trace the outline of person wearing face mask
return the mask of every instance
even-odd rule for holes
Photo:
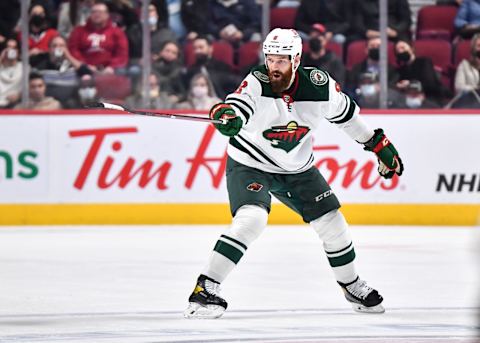
[[[72,56],[63,37],[57,36],[50,41],[48,53],[40,54],[30,58],[30,64],[34,71],[38,72],[44,79],[47,86],[47,94],[52,96],[61,102],[64,107],[77,90],[78,86],[78,81],[77,74],[81,74],[81,71],[87,69],[81,62]]]
[[[206,75],[202,74],[197,74],[192,78],[188,94],[186,101],[179,103],[177,106],[178,109],[205,110],[208,110],[213,107],[213,105],[217,104],[220,100],[215,94],[211,82]]]
[[[19,55],[18,42],[13,39],[8,39],[6,42],[5,47],[0,53],[0,108],[11,108],[20,99],[22,72],[22,67],[18,60]]]
[[[194,64],[188,67],[185,77],[185,84],[188,85],[193,76],[199,73],[208,74],[214,88],[216,94],[220,97],[224,97],[227,93],[235,90],[239,81],[239,76],[235,75],[232,68],[224,62],[218,60],[213,57],[213,48],[211,39],[206,36],[198,36],[192,43],[195,60]]]
[[[165,1],[156,1],[149,5],[149,14],[148,19],[151,35],[151,51],[153,60],[155,61],[159,58],[159,54],[166,42],[177,42],[177,38],[175,34],[168,26],[168,13],[167,6]],[[142,38],[144,33],[141,33]]]
[[[421,82],[426,96],[430,101],[442,104],[446,98],[450,98],[452,95],[450,91],[443,85],[439,75],[435,69],[432,60],[427,57],[416,57],[415,52],[409,42],[399,40],[395,44],[395,54],[397,61],[397,72],[399,75],[399,80],[396,85],[397,89],[404,91],[410,83],[410,80],[417,80]]]
[[[84,108],[92,106],[102,100],[98,96],[97,91],[93,77],[89,74],[85,74],[80,77],[79,83],[79,87],[76,93],[67,103],[67,108]]]
[[[58,36],[57,30],[50,27],[50,22],[47,16],[45,9],[42,5],[37,4],[31,7],[29,13],[29,55],[30,57],[38,54],[48,52],[48,47],[50,42],[52,38]],[[19,41],[21,41],[21,33],[19,33]]]
[[[405,93],[405,99],[404,108],[410,109],[414,110],[415,109],[439,108],[439,105],[428,100],[425,96],[421,82],[417,80],[412,80],[407,87]]]
[[[149,77],[149,85],[150,91],[149,95],[150,101],[147,105],[147,107],[144,107],[142,93],[142,88],[140,84],[137,88],[135,93],[126,99],[126,106],[130,108],[136,108],[159,109],[171,109],[173,105],[167,93],[164,92],[161,88],[158,77],[155,73],[151,73]]]
[[[303,55],[302,60],[302,66],[312,66],[327,71],[340,85],[344,86],[346,72],[344,64],[336,54],[326,49],[329,41],[327,37],[327,32],[325,26],[321,24],[314,24],[310,32],[309,47],[309,52]]]
[[[366,52],[366,58],[360,63],[353,66],[351,72],[348,74],[346,92],[354,96],[356,88],[359,88],[360,80],[361,75],[367,72],[378,76],[380,72],[380,67],[379,63],[380,57],[380,53],[381,39],[378,37],[367,39]],[[394,86],[398,80],[398,74],[394,66],[390,63],[388,63],[388,83],[389,87],[394,87]]]
[[[356,95],[355,99],[358,103],[358,104],[364,108],[380,108],[380,88],[379,75],[369,72],[367,72],[360,75],[359,82],[359,86],[356,90]],[[404,102],[402,94],[391,88],[388,88],[388,99],[387,108],[400,108],[403,101]]]

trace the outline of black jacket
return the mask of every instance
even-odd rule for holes
[[[209,18],[209,0],[182,0],[181,7],[181,17],[184,24],[188,32],[195,32],[201,34],[208,34],[208,27],[207,22]]]
[[[354,31],[358,33],[362,38],[366,37],[366,30],[374,30],[379,31],[379,0],[363,0],[361,1],[353,1],[354,10],[353,25]],[[398,38],[404,40],[410,40],[411,16],[409,4],[407,0],[388,0],[388,26],[398,32]]]
[[[334,53],[330,51],[326,51],[325,55],[324,55],[318,59],[312,59],[310,54],[304,54],[302,58],[302,66],[313,66],[326,71],[343,87],[345,86],[345,79],[346,71],[345,67],[340,59]]]
[[[320,23],[326,26],[327,30],[334,33],[340,33],[346,35],[350,28],[350,20],[353,15],[352,8],[349,4],[352,0],[302,0],[297,12],[295,20],[295,28],[300,31],[307,33],[311,32],[311,26],[316,23]]]
[[[441,103],[442,99],[452,95],[450,91],[442,83],[438,73],[435,70],[431,59],[423,57],[420,57],[415,59],[412,63],[399,66],[397,69],[399,76],[399,80],[416,80],[421,81],[426,97],[433,101]]]

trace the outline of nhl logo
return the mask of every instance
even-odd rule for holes
[[[320,86],[325,85],[328,81],[328,77],[325,72],[315,69],[311,71],[310,75],[310,79],[314,85]]]

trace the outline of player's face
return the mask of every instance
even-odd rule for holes
[[[273,92],[277,93],[281,93],[287,89],[291,79],[292,75],[292,66],[289,55],[266,55],[266,62],[268,69],[268,74],[272,88]]]

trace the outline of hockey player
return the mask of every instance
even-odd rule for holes
[[[375,153],[379,163],[378,171],[385,179],[402,174],[403,166],[396,150],[381,129],[371,130],[359,115],[359,108],[350,97],[341,92],[339,85],[325,71],[300,66],[302,42],[296,31],[289,29],[275,29],[267,35],[263,45],[265,64],[255,67],[235,92],[227,96],[225,102],[215,105],[210,112],[211,118],[228,120],[226,125],[216,123],[216,128],[224,135],[231,137],[229,141],[226,174],[230,206],[233,219],[231,225],[219,238],[205,268],[199,277],[184,314],[188,318],[216,318],[221,316],[227,307],[227,303],[220,295],[220,285],[243,256],[250,245],[261,233],[266,226],[271,204],[271,194],[302,216],[303,220],[311,225],[323,242],[324,249],[335,277],[346,298],[357,312],[383,313],[382,296],[358,276],[354,266],[355,252],[338,200],[316,167],[312,165],[314,159],[311,135],[323,117],[347,133],[354,140],[364,145],[364,149]]]

